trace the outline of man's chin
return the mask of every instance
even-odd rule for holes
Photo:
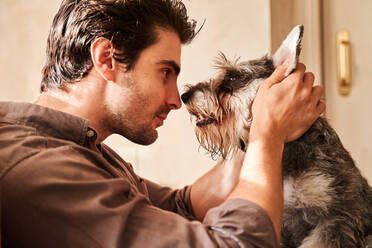
[[[131,138],[126,137],[133,142],[140,145],[145,145],[145,146],[153,144],[157,139],[158,137],[158,133],[156,130],[152,130],[154,131],[150,133],[143,133],[139,135],[137,135]]]

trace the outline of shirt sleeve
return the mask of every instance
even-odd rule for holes
[[[101,166],[96,165],[104,163],[104,158],[90,154],[82,154],[70,148],[57,148],[58,152],[43,151],[23,161],[13,168],[1,181],[2,199],[2,207],[3,247],[54,247],[105,248],[128,247],[278,247],[272,223],[266,213],[259,207],[253,203],[240,199],[230,200],[208,212],[204,222],[190,221],[175,213],[164,210],[152,204],[150,199],[141,193],[125,178],[115,178]],[[164,203],[160,200],[155,202],[159,207]]]
[[[190,193],[191,187],[187,186],[181,189],[174,190],[168,187],[165,187],[146,179],[143,179],[146,185],[149,193],[150,199],[154,206],[158,207],[164,210],[175,212],[189,220],[196,220],[192,207],[190,197]]]

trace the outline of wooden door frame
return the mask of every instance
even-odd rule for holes
[[[272,54],[279,46],[290,30],[295,26],[299,24],[304,24],[305,30],[303,40],[303,48],[300,59],[306,64],[308,70],[314,72],[316,79],[316,83],[323,85],[323,66],[322,49],[323,45],[322,38],[322,28],[323,24],[322,17],[322,0],[270,0],[270,14],[271,51]]]

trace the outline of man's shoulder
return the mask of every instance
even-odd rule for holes
[[[37,170],[41,169],[46,170],[50,170],[59,166],[67,167],[70,165],[74,165],[77,170],[80,166],[96,167],[92,161],[104,163],[105,161],[100,154],[92,150],[77,144],[71,141],[44,135],[33,128],[23,126],[21,127],[13,128],[12,132],[0,131],[0,179],[6,176],[7,173],[17,167],[22,166],[23,170]],[[68,172],[70,170],[64,170]]]
[[[74,143],[67,140],[59,139],[45,135],[40,132],[36,128],[24,125],[8,124],[10,125],[0,125],[0,166],[3,167],[5,163],[16,163],[33,154],[39,153],[41,151],[45,151],[49,149],[58,148],[70,145]]]
[[[89,187],[89,185],[93,185],[105,187],[110,183],[127,185],[128,191],[130,183],[127,178],[117,178],[105,168],[107,162],[99,154],[77,146],[67,144],[56,147],[50,147],[46,145],[43,148],[30,150],[27,156],[23,156],[21,160],[16,163],[0,167],[0,185],[4,197],[16,194],[24,196],[33,195],[43,189],[67,190],[78,191],[82,187]]]

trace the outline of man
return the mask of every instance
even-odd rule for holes
[[[189,20],[183,4],[176,0],[64,0],[53,22],[48,41],[46,64],[44,70],[40,96],[35,104],[17,103],[0,103],[0,158],[2,247],[278,247],[282,207],[281,159],[284,143],[299,137],[324,110],[324,103],[319,101],[322,94],[322,88],[312,86],[314,79],[311,73],[305,73],[305,66],[300,64],[292,75],[283,80],[285,68],[280,66],[263,84],[253,106],[253,121],[247,153],[237,151],[229,160],[221,161],[210,171],[191,186],[174,191],[138,177],[130,165],[102,143],[110,134],[117,133],[138,144],[150,145],[158,138],[156,128],[162,125],[170,111],[182,107],[176,83],[180,68],[181,45],[190,42],[195,35],[195,22]]]

